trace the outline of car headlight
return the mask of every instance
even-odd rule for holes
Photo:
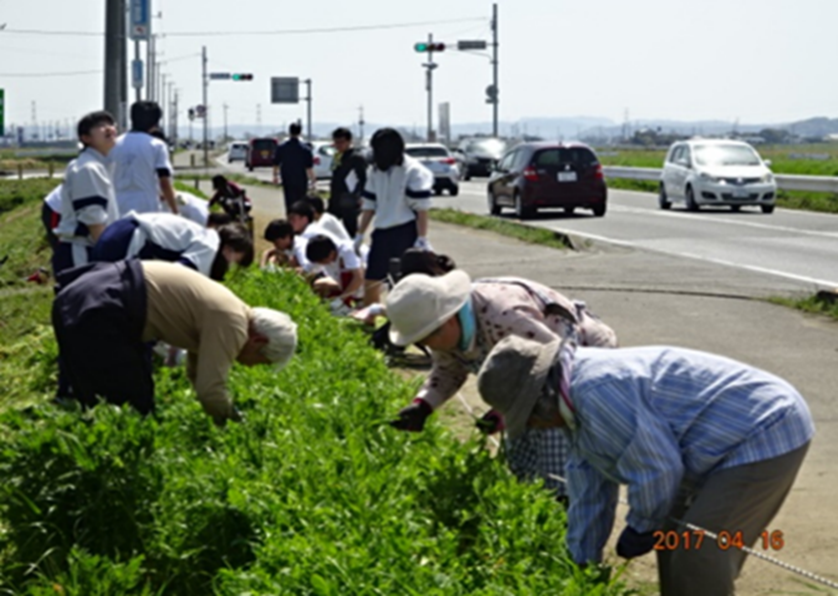
[[[764,183],[774,183],[774,176],[772,173],[768,173],[763,176],[762,175],[761,182]]]
[[[700,172],[699,175],[700,179],[707,182],[719,184],[717,183],[723,183],[723,179],[710,175],[704,172]]]

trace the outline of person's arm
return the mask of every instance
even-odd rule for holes
[[[162,141],[154,143],[155,152],[155,168],[159,179],[160,193],[173,214],[179,214],[179,207],[176,200],[176,194],[172,180],[173,168],[170,159],[168,149]]]
[[[603,549],[613,528],[616,506],[618,498],[619,486],[605,477],[587,462],[572,452],[565,469],[569,499],[569,507],[567,513],[568,526],[566,536],[566,540],[572,559],[578,564],[597,563],[601,562]]]
[[[364,280],[363,269],[359,268],[351,270],[352,278],[344,291],[338,298],[342,300],[352,296],[362,287]]]
[[[271,259],[276,253],[276,248],[270,248],[263,251],[260,262],[260,267],[265,267]]]
[[[418,237],[426,238],[428,230],[428,219],[429,221],[428,211],[425,210],[421,211],[416,211],[416,219],[417,231]]]
[[[431,206],[431,200],[434,182],[434,176],[428,169],[421,165],[417,165],[408,171],[406,191],[408,205],[416,214],[417,236],[416,246],[430,250],[430,246],[427,241],[428,223],[428,216],[427,212]]]
[[[105,224],[88,224],[87,227],[88,227],[89,235],[92,239],[94,243],[98,241],[99,238],[102,234],[106,226]]]
[[[353,167],[352,171],[355,173],[356,183],[352,193],[356,199],[360,199],[363,190],[366,186],[367,178],[367,165],[365,160],[359,154],[353,154]]]
[[[312,187],[316,186],[317,179],[314,172],[314,169],[310,167],[306,169],[306,173],[309,181],[309,185]]]
[[[69,198],[79,223],[87,227],[89,236],[95,243],[109,223],[108,202],[113,200],[113,187],[107,172],[102,168],[88,166],[75,171],[73,182],[69,186],[72,190]]]
[[[374,209],[365,209],[361,213],[361,215],[358,228],[357,235],[363,237],[367,230],[373,218],[375,212]]]

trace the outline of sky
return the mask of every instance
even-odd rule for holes
[[[593,116],[623,122],[627,110],[630,119],[721,120],[747,123],[784,122],[816,116],[838,117],[837,35],[838,1],[828,0],[499,0],[501,120],[516,121],[522,118]],[[207,46],[210,71],[254,73],[254,82],[211,82],[209,103],[213,125],[220,124],[221,104],[228,104],[230,124],[255,124],[260,103],[262,124],[279,126],[305,115],[305,105],[271,105],[270,77],[295,76],[312,79],[315,121],[354,124],[362,105],[367,122],[424,127],[426,118],[424,55],[414,52],[413,44],[433,33],[435,40],[453,44],[459,39],[490,39],[491,2],[487,0],[352,0],[151,0],[154,13],[163,13],[154,23],[167,74],[180,92],[181,108],[201,103],[201,46]],[[104,61],[104,37],[17,34],[16,29],[102,33],[105,19],[105,0],[0,0],[0,71],[0,86],[6,93],[6,123],[31,123],[34,100],[39,121],[72,121],[103,105],[103,74],[97,73],[70,76],[14,77],[19,73],[42,74],[102,70]],[[491,120],[491,106],[485,103],[485,87],[492,82],[489,56],[448,51],[435,55],[434,102],[450,101],[452,123],[483,122]],[[253,35],[257,32],[296,29],[427,23],[410,27],[331,33]],[[246,35],[177,35],[186,32],[252,32]]]

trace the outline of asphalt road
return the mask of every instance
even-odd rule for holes
[[[527,223],[570,233],[594,240],[681,257],[696,259],[782,277],[805,284],[838,288],[838,215],[779,209],[770,215],[762,214],[758,208],[743,207],[741,212],[735,213],[724,208],[691,213],[676,205],[669,211],[660,210],[654,194],[610,189],[608,211],[604,218],[593,217],[589,211],[581,210],[569,217],[560,210],[542,212]],[[486,198],[487,178],[461,182],[459,197],[444,196],[435,200],[435,207],[447,206],[484,215],[488,215]],[[513,218],[512,212],[505,212],[504,217]]]
[[[590,211],[580,210],[569,216],[558,210],[545,211],[526,223],[610,244],[713,263],[783,278],[809,290],[814,287],[838,288],[838,215],[779,209],[769,216],[756,208],[743,207],[737,214],[727,209],[704,209],[697,213],[688,212],[678,205],[666,212],[658,208],[656,194],[610,189],[608,211],[604,218],[593,217]],[[488,216],[486,194],[487,178],[477,178],[460,184],[459,197],[445,195],[434,199],[434,206],[454,208]],[[269,168],[260,168],[249,174],[240,161],[228,165],[224,159],[218,163],[226,169],[269,181],[273,177]],[[505,210],[503,217],[514,219],[511,210]]]

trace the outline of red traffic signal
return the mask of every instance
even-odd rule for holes
[[[435,43],[419,42],[414,45],[415,52],[440,52],[444,51],[446,47],[444,43]]]

